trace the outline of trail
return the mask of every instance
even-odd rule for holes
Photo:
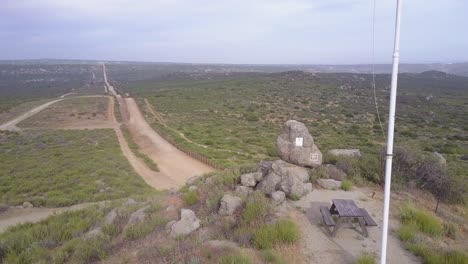
[[[102,203],[104,202],[99,202],[95,203],[87,203],[79,204],[67,207],[53,208],[12,208],[0,214],[0,233],[4,232],[8,227],[23,223],[35,223],[45,219],[50,216],[56,214],[62,213],[68,211],[79,210],[87,207],[94,204]]]
[[[21,122],[45,109],[51,105],[63,100],[65,99],[63,98],[61,99],[57,99],[43,104],[28,111],[12,120],[9,121],[1,125],[0,126],[0,130],[18,131],[20,130],[16,125]]]

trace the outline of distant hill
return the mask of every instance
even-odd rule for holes
[[[96,64],[104,62],[108,64],[112,64],[150,66],[170,65],[176,67],[178,66],[183,67],[185,72],[198,71],[202,68],[204,71],[221,72],[280,72],[298,70],[308,72],[327,72],[370,73],[372,70],[372,65],[368,64],[325,65],[309,64],[218,64],[186,63],[156,62],[120,61],[90,60],[35,59],[30,60],[0,60],[0,64],[19,65],[24,65],[39,64],[43,65],[64,64]],[[411,73],[420,73],[428,71],[438,71],[457,75],[468,76],[468,61],[461,63],[442,63],[420,64],[400,64],[400,72]],[[390,73],[392,68],[391,64],[377,64],[374,68],[376,73]]]

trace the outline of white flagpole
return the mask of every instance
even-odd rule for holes
[[[399,55],[400,29],[400,24],[402,5],[402,0],[397,0],[396,16],[395,37],[394,42],[393,65],[391,84],[391,90],[389,110],[387,144],[385,171],[385,188],[384,201],[383,222],[382,233],[381,256],[380,264],[385,264],[386,262],[388,226],[389,216],[390,201],[391,181],[392,163],[393,147],[394,135],[395,113],[396,104],[397,84],[398,77]]]

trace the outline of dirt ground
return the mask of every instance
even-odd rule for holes
[[[65,129],[90,129],[109,128],[113,126],[113,124],[110,120],[107,112],[109,99],[103,96],[82,96],[78,97],[67,97],[63,100],[52,105],[50,105],[39,113],[29,118],[18,124],[19,127],[24,128],[42,128]]]
[[[172,179],[181,186],[185,185],[186,180],[194,176],[201,175],[213,171],[214,169],[190,157],[176,148],[156,133],[146,121],[140,111],[134,99],[132,98],[125,98],[125,101],[129,115],[128,127],[135,141],[139,146],[142,152],[144,153],[154,160],[158,165],[162,174]]]
[[[364,253],[375,256],[377,261],[380,253],[381,229],[383,205],[383,193],[379,190],[375,190],[367,188],[355,188],[351,191],[347,192],[340,190],[334,191],[330,190],[316,189],[298,201],[289,201],[281,210],[297,221],[301,228],[303,248],[307,259],[307,263],[333,264],[338,263],[353,263],[357,257]],[[378,225],[377,227],[368,227],[369,237],[364,237],[360,232],[359,224],[347,223],[343,223],[337,233],[335,237],[330,237],[325,229],[322,225],[322,221],[319,206],[323,205],[330,206],[332,199],[351,199],[355,201],[357,205],[366,209]],[[398,221],[396,218],[395,202],[391,211],[391,218],[389,224],[387,263],[392,264],[407,263],[411,264],[416,263],[422,263],[419,259],[404,249],[396,233],[398,226]],[[372,199],[372,192],[377,192]]]

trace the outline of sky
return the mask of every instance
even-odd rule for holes
[[[372,63],[372,29],[375,25],[375,63],[390,63],[392,57],[396,0],[375,0],[375,24],[373,24],[373,0],[210,0],[0,0],[0,59],[77,59],[209,63],[286,64],[364,64]],[[468,0],[404,0],[401,35],[401,61],[406,63],[459,62],[468,61]]]

